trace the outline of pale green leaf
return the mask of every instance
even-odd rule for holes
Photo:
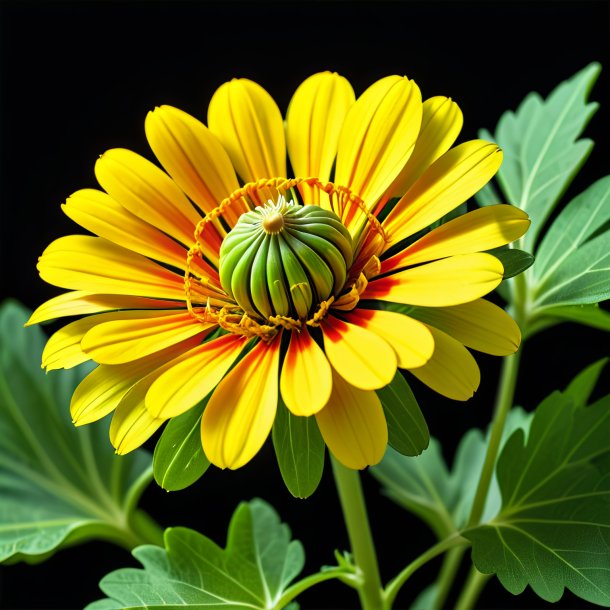
[[[183,414],[170,420],[157,443],[154,451],[153,460],[154,477],[159,486],[168,491],[176,491],[188,487],[200,478],[211,464],[202,450],[200,429],[202,413],[207,403],[207,397],[202,403]]]
[[[376,391],[381,401],[388,425],[388,441],[390,446],[403,455],[414,456],[421,454],[428,446],[430,438],[427,424],[411,389],[400,371],[397,371],[393,381],[383,388]]]
[[[610,313],[599,308],[597,304],[583,305],[551,306],[538,309],[536,313],[538,319],[534,323],[534,329],[529,333],[534,335],[534,330],[540,330],[557,323],[566,322],[573,322],[585,325],[602,330],[610,331]]]
[[[278,408],[272,431],[273,444],[282,477],[288,489],[293,496],[303,498],[310,496],[316,489],[321,479],[324,465],[325,445],[314,417],[301,417],[293,415],[286,407],[280,397]]]
[[[610,221],[610,175],[597,181],[582,193],[573,199],[560,213],[546,233],[536,253],[537,263],[533,270],[533,278],[538,286],[543,285],[546,278],[551,276],[559,268],[588,240],[601,228]]]
[[[370,469],[371,474],[382,483],[384,493],[397,503],[416,515],[430,526],[439,539],[445,538],[465,525],[468,519],[485,456],[487,443],[482,431],[473,428],[465,434],[459,444],[451,472],[447,467],[442,455],[440,443],[432,437],[428,449],[416,457],[406,457],[389,448],[380,464]],[[517,428],[527,428],[530,418],[523,410],[516,408],[509,413],[504,438]],[[499,493],[494,482],[489,493],[484,515],[493,516],[499,509]]]
[[[592,142],[578,138],[596,109],[598,104],[587,103],[587,98],[600,70],[600,65],[593,63],[560,85],[544,100],[536,93],[529,94],[515,113],[509,111],[503,115],[492,139],[504,150],[504,161],[496,177],[504,195],[504,203],[515,204],[529,214],[532,224],[522,241],[525,251],[532,251],[542,227],[591,150]]]
[[[136,531],[141,527],[146,527],[147,517],[134,509],[139,496],[151,478],[150,456],[141,450],[124,457],[115,456],[109,443],[107,421],[76,429],[70,421],[69,405],[72,392],[87,371],[82,368],[45,374],[40,367],[40,359],[45,339],[39,327],[23,328],[31,313],[15,302],[5,302],[0,310],[0,468],[0,561],[39,561],[47,557],[60,547],[93,538],[109,539],[131,548],[140,542]]]
[[[473,543],[473,560],[477,569],[484,573],[495,573],[505,587],[513,594],[521,593],[528,584],[543,599],[553,602],[561,598],[565,587],[586,601],[610,607],[610,429],[610,395],[590,407],[575,406],[569,395],[555,392],[536,409],[527,440],[522,430],[516,431],[504,446],[497,465],[497,474],[502,496],[502,508],[499,514],[487,523],[462,533]]]
[[[291,541],[289,527],[282,524],[274,510],[263,501],[255,499],[248,503],[242,503],[235,512],[230,523],[226,549],[221,548],[205,536],[187,528],[171,528],[165,531],[165,548],[150,546],[139,547],[133,553],[144,569],[128,568],[115,571],[103,578],[99,586],[109,599],[89,605],[87,610],[124,609],[138,610],[173,607],[214,610],[219,609],[275,609],[283,593],[304,566],[304,551],[299,541]]]
[[[610,231],[598,236],[583,244],[549,275],[542,286],[533,288],[536,297],[535,306],[556,305],[593,304],[610,298]]]

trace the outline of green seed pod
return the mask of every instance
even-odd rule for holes
[[[313,205],[297,205],[280,197],[277,203],[272,202],[243,214],[223,242],[220,251],[220,280],[223,288],[247,314],[266,319],[275,315],[304,319],[312,315],[320,302],[338,294],[344,286],[352,257],[352,242],[350,234],[334,213]]]

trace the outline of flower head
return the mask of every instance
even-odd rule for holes
[[[423,102],[415,82],[393,75],[374,83],[356,100],[350,84],[338,74],[319,73],[302,82],[290,102],[285,123],[276,104],[262,87],[244,78],[223,84],[213,96],[208,111],[208,126],[176,108],[162,105],[146,117],[146,136],[164,171],[134,152],[117,148],[104,153],[95,166],[102,190],[79,190],[62,206],[67,215],[95,236],[75,235],[58,239],[45,250],[37,266],[44,281],[72,291],[44,303],[32,316],[31,324],[63,316],[84,316],[51,336],[42,358],[47,369],[73,366],[90,359],[100,365],[77,387],[70,409],[77,426],[114,412],[110,438],[120,454],[140,446],[164,422],[189,410],[210,394],[201,422],[202,447],[210,461],[221,467],[240,468],[258,452],[271,430],[280,396],[293,415],[314,417],[331,452],[347,466],[360,469],[382,459],[389,433],[381,402],[375,391],[389,384],[400,366],[441,394],[462,401],[470,397],[479,385],[479,370],[467,347],[500,356],[518,349],[519,329],[504,311],[482,298],[501,282],[504,269],[496,257],[483,252],[518,239],[530,225],[524,212],[507,205],[488,206],[423,231],[477,192],[497,171],[503,155],[496,145],[478,139],[451,148],[462,126],[461,112],[451,99],[436,96]]]

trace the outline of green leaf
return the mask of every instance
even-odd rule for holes
[[[536,297],[535,306],[556,305],[594,304],[610,298],[610,230],[585,243],[549,275],[542,286],[534,286],[534,293]]]
[[[600,65],[593,63],[559,86],[544,100],[536,93],[529,94],[515,113],[507,112],[500,119],[493,139],[504,151],[504,161],[497,175],[498,181],[505,197],[504,202],[517,205],[529,214],[532,224],[522,241],[526,250],[533,251],[540,231],[560,198],[591,151],[592,142],[584,139],[577,139],[597,108],[597,104],[585,102],[600,70]],[[489,191],[484,196],[489,197]]]
[[[588,366],[575,377],[566,388],[565,394],[571,398],[576,407],[582,407],[586,406],[603,370],[609,359],[610,358],[603,358]]]
[[[513,277],[523,272],[533,265],[535,259],[532,255],[522,250],[506,247],[501,247],[486,251],[499,259],[504,268],[503,279],[505,280]]]
[[[561,212],[546,233],[537,251],[537,263],[533,271],[533,277],[539,286],[568,260],[573,254],[610,220],[610,175],[599,180],[572,200]]]
[[[101,580],[100,588],[110,598],[87,606],[88,610],[113,609],[146,609],[176,607],[214,610],[243,608],[256,609],[279,609],[278,602],[290,583],[302,570],[304,563],[304,553],[301,543],[290,539],[290,531],[287,525],[281,523],[275,511],[262,500],[255,499],[248,503],[241,503],[232,517],[228,533],[226,549],[222,549],[207,537],[187,528],[171,528],[165,531],[165,549],[152,546],[140,546],[133,553],[144,569],[127,568],[112,572]]]
[[[381,401],[388,425],[389,445],[401,454],[408,456],[416,456],[422,453],[428,446],[430,438],[428,427],[423,415],[411,390],[401,372],[397,370],[395,377],[390,384],[376,391]]]
[[[610,606],[610,446],[610,395],[589,407],[576,406],[568,395],[555,392],[538,406],[526,441],[523,431],[517,430],[505,445],[498,462],[497,473],[502,499],[502,508],[499,514],[487,523],[463,532],[473,543],[473,562],[480,572],[497,574],[504,587],[514,594],[522,592],[528,584],[543,599],[553,602],[559,600],[566,587],[579,597],[596,604]]]
[[[154,477],[159,486],[168,491],[175,491],[183,489],[191,485],[203,475],[211,464],[203,452],[201,441],[200,428],[202,414],[209,396],[202,403],[183,414],[170,420],[157,443],[154,451],[153,462]]]
[[[41,561],[61,547],[94,538],[111,540],[131,548],[142,541],[137,532],[150,526],[148,517],[134,510],[137,500],[151,478],[150,457],[145,451],[137,451],[125,457],[115,457],[109,444],[107,422],[76,429],[71,423],[69,413],[70,398],[74,389],[88,370],[82,368],[45,374],[40,367],[40,356],[45,343],[44,335],[38,327],[23,328],[31,313],[15,302],[9,301],[0,306],[0,467],[0,561]]]
[[[431,438],[428,449],[419,457],[406,457],[389,447],[381,463],[368,470],[382,484],[384,494],[428,524],[438,538],[442,539],[452,534],[456,529],[451,509],[455,503],[455,490],[451,482],[451,478],[441,452],[440,445],[436,439]]]
[[[434,604],[439,588],[435,582],[422,590],[410,606],[408,610],[429,610],[434,607]]]
[[[292,414],[286,407],[280,397],[272,432],[273,443],[278,463],[282,477],[288,489],[293,496],[303,498],[310,496],[316,489],[321,479],[324,465],[325,445],[314,417],[299,417]]]
[[[417,457],[406,457],[389,448],[380,464],[370,469],[371,474],[382,483],[384,494],[426,522],[440,540],[463,528],[468,519],[485,456],[487,443],[483,433],[477,429],[472,429],[465,434],[458,447],[451,473],[444,462],[440,443],[432,437],[427,451]],[[515,429],[528,427],[530,417],[521,408],[510,411],[507,421],[504,439]],[[500,503],[499,491],[494,481],[490,490],[484,514],[491,517],[499,511]]]
[[[578,323],[602,330],[610,331],[610,313],[599,308],[597,304],[589,304],[590,305],[554,306],[541,308],[537,310],[537,317],[539,318],[537,330],[544,328],[551,325],[563,322],[573,322]]]

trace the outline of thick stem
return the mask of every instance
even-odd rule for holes
[[[455,610],[472,610],[474,607],[485,585],[492,575],[481,574],[474,566],[472,566],[466,582],[462,591],[456,603]]]
[[[477,525],[482,517],[498,454],[508,413],[512,406],[518,373],[521,350],[514,354],[504,358],[500,383],[489,441],[484,463],[468,523],[468,528]]]
[[[466,547],[458,547],[450,550],[446,555],[443,562],[439,576],[436,582],[437,590],[434,599],[432,610],[444,610],[446,601],[461,563]]]
[[[355,562],[361,572],[362,578],[358,588],[361,605],[364,610],[385,610],[386,606],[384,601],[376,554],[368,519],[361,484],[359,472],[347,468],[330,455],[336,485]]]

